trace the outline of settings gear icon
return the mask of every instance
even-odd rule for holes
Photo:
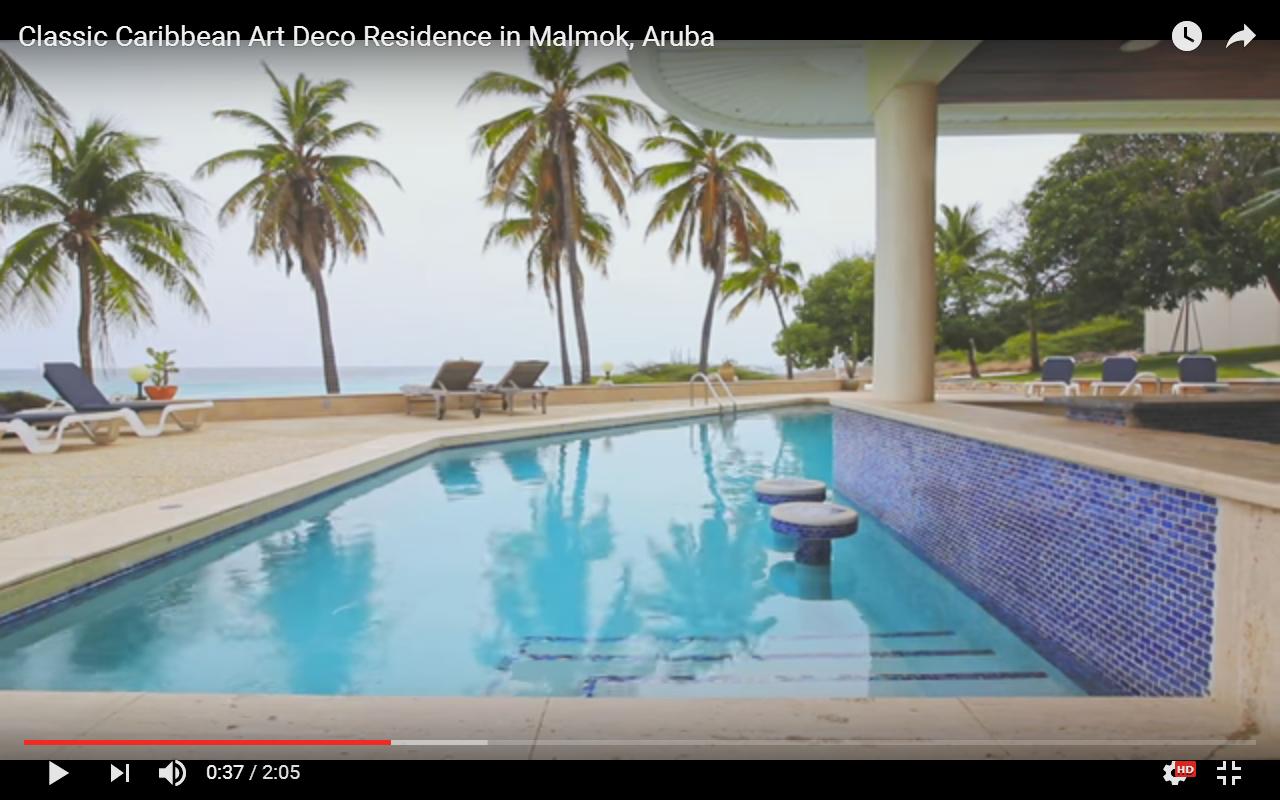
[[[1184,776],[1180,777],[1174,777],[1174,771],[1176,762],[1171,762],[1164,767],[1164,780],[1169,783],[1174,785],[1178,785],[1188,779]]]

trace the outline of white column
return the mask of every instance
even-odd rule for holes
[[[874,396],[895,402],[932,402],[934,395],[934,351],[936,324],[936,282],[934,260],[937,115],[937,87],[930,83],[908,83],[891,89],[875,112],[877,202],[873,366]]]

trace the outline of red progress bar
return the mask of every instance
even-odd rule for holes
[[[327,739],[25,739],[23,743],[27,746],[391,746],[391,739],[353,739],[349,740]]]

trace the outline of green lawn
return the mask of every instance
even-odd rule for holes
[[[1220,378],[1226,379],[1239,378],[1259,378],[1278,377],[1277,375],[1254,368],[1251,364],[1280,361],[1280,345],[1208,352],[1217,358]],[[1176,379],[1178,374],[1177,365],[1179,354],[1144,356],[1139,358],[1139,370],[1153,372],[1163,378]],[[1101,362],[1076,365],[1075,379],[1093,379],[1101,376]],[[1034,372],[1019,375],[998,377],[993,379],[1023,382],[1038,379],[1039,375]]]

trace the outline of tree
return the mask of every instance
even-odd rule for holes
[[[1266,172],[1280,165],[1280,135],[1192,134],[1183,135],[1084,136],[1067,153],[1057,158],[1027,197],[1027,258],[1047,268],[1065,267],[1067,273],[1064,300],[1079,319],[1131,308],[1173,308],[1215,289],[1232,293],[1268,281],[1280,299],[1280,237],[1269,237],[1256,220],[1229,213],[1260,193]]]
[[[0,297],[9,305],[40,311],[48,307],[67,283],[75,283],[79,300],[77,335],[81,367],[93,378],[94,340],[103,355],[109,352],[109,332],[114,328],[134,329],[154,322],[152,299],[144,283],[151,279],[195,313],[206,313],[198,288],[198,269],[189,252],[199,235],[186,219],[190,195],[177,181],[146,169],[141,155],[157,141],[114,129],[104,120],[91,120],[80,133],[71,134],[46,117],[40,136],[26,148],[26,159],[41,178],[41,184],[16,184],[0,190],[0,222],[33,226],[10,246],[0,262]]]
[[[986,348],[996,345],[1004,338],[987,313],[992,299],[999,294],[1002,281],[997,273],[990,268],[992,231],[981,223],[979,205],[974,204],[964,209],[941,205],[942,218],[936,225],[935,235],[939,338],[944,349],[966,349],[970,355],[970,372],[973,377],[979,377],[974,351],[979,346]]]
[[[508,203],[520,216],[507,216],[492,225],[485,241],[486,248],[496,243],[504,243],[516,247],[527,247],[526,279],[530,288],[540,284],[557,318],[560,358],[564,385],[572,384],[572,368],[568,349],[563,302],[561,266],[564,248],[561,239],[560,216],[556,213],[555,182],[545,159],[536,158],[522,175],[519,189],[509,197]],[[580,227],[578,244],[591,265],[604,265],[612,246],[613,232],[607,220],[600,215],[592,214],[584,208],[579,211]]]
[[[1007,246],[993,249],[992,260],[995,269],[1002,276],[1003,286],[1021,312],[1029,335],[1030,349],[1030,369],[1038,372],[1041,368],[1039,337],[1044,316],[1056,303],[1067,274],[1067,266],[1037,259],[1033,248],[1026,245],[1026,207],[1016,204],[1005,215],[1000,224],[1000,231],[1007,240]]]
[[[568,272],[581,365],[581,383],[590,383],[590,350],[584,308],[584,279],[577,253],[583,219],[584,153],[594,166],[597,177],[620,215],[625,216],[626,189],[634,180],[634,163],[631,154],[613,138],[613,127],[623,120],[652,126],[655,122],[651,112],[643,104],[615,96],[592,93],[600,86],[626,83],[631,72],[625,62],[614,62],[582,76],[579,71],[578,48],[542,46],[530,48],[529,55],[536,80],[493,70],[478,77],[463,94],[462,102],[491,96],[518,97],[532,103],[478,127],[475,136],[476,151],[489,150],[488,202],[506,203],[521,186],[521,178],[534,158],[542,159],[555,182],[549,190],[556,199],[556,212],[565,235],[560,240]]]
[[[376,138],[381,131],[363,120],[334,127],[334,107],[346,101],[352,83],[340,79],[315,84],[299,73],[291,89],[263,65],[276,90],[275,117],[280,127],[254,112],[233,109],[214,111],[214,118],[239,122],[268,139],[250,149],[231,150],[207,161],[198,168],[197,177],[210,177],[229,165],[246,164],[259,170],[256,175],[232,194],[219,211],[219,222],[225,225],[243,211],[253,219],[254,229],[249,251],[256,257],[271,255],[290,275],[296,262],[313,291],[318,316],[326,393],[337,394],[340,388],[324,275],[341,257],[366,256],[370,223],[381,234],[381,223],[367,198],[355,187],[353,180],[372,173],[399,182],[387,168],[374,159],[332,152],[356,137]]]
[[[800,304],[795,310],[795,319],[774,344],[778,354],[790,353],[800,367],[822,367],[828,365],[838,352],[844,356],[847,370],[851,368],[851,362],[871,354],[873,342],[874,282],[874,265],[870,257],[848,257],[838,261],[826,271],[810,278],[802,291]]]
[[[11,125],[23,131],[39,130],[41,119],[46,118],[64,122],[67,116],[61,105],[8,54],[0,49],[0,134],[5,133]]]
[[[750,250],[750,230],[767,228],[755,199],[794,210],[797,206],[787,190],[748,166],[756,161],[772,168],[774,161],[766,146],[755,140],[739,140],[737,136],[707,129],[694,130],[674,116],[667,116],[659,134],[645,139],[640,148],[647,152],[674,150],[682,160],[650,166],[637,177],[637,187],[664,190],[646,231],[647,236],[675,220],[676,228],[668,250],[673,262],[690,256],[696,242],[703,267],[712,273],[712,285],[702,327],[699,370],[708,371],[711,334],[729,250],[745,254]]]
[[[785,334],[788,326],[784,308],[800,291],[801,266],[796,262],[783,260],[781,234],[775,230],[766,229],[753,232],[750,251],[745,260],[747,267],[726,277],[722,286],[723,302],[738,299],[729,314],[729,321],[737,319],[750,304],[772,299],[778,315],[781,335]],[[784,351],[788,380],[794,377],[793,358]]]
[[[1237,222],[1244,224],[1257,223],[1257,234],[1268,247],[1280,250],[1280,168],[1273,168],[1262,171],[1259,176],[1259,184],[1267,189],[1236,209],[1232,209],[1225,213],[1227,223]],[[1274,268],[1266,272],[1266,278],[1273,294],[1280,301],[1280,271]]]

